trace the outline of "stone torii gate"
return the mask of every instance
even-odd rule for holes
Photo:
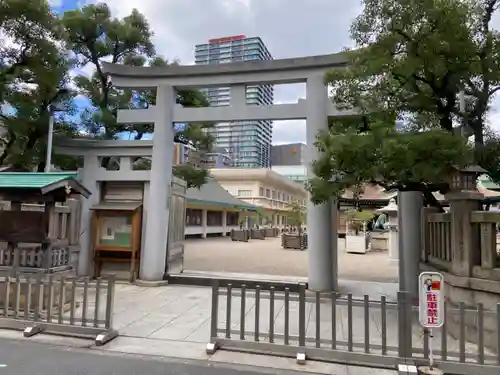
[[[313,175],[309,164],[319,156],[314,144],[317,133],[328,128],[328,117],[356,116],[355,111],[339,111],[329,99],[324,80],[324,72],[333,67],[343,66],[347,63],[341,54],[318,56],[262,61],[242,62],[212,65],[153,67],[137,67],[103,63],[104,71],[110,76],[114,87],[157,90],[156,106],[146,109],[118,110],[118,122],[133,124],[154,124],[150,194],[154,199],[149,200],[145,245],[141,256],[140,279],[150,281],[162,280],[165,268],[165,255],[168,235],[169,193],[166,188],[171,185],[172,171],[173,123],[227,122],[249,120],[286,120],[305,119],[307,123],[307,141],[306,156],[309,177]],[[307,222],[309,243],[308,254],[308,269],[309,289],[329,292],[337,288],[338,269],[337,258],[337,202],[314,205],[309,201],[307,209]],[[306,82],[307,98],[296,103],[265,106],[246,105],[246,85],[301,83]],[[230,87],[230,105],[218,107],[184,108],[176,103],[176,88],[188,88],[226,87]]]

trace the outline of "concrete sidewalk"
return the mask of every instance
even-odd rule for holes
[[[158,340],[169,340],[193,343],[202,343],[206,344],[209,338],[211,300],[211,288],[177,285],[155,288],[140,287],[132,285],[118,284],[116,291],[114,313],[114,327],[120,332],[120,336],[137,337]],[[380,299],[381,295],[386,295],[388,301],[395,301],[397,293],[397,284],[348,281],[340,281],[340,288],[342,293],[352,293],[354,297],[361,298],[367,293],[373,300]],[[225,304],[221,300],[220,305],[220,316],[223,317],[225,313]],[[246,306],[250,309],[253,305],[249,302]],[[236,303],[234,309],[240,306]]]
[[[320,362],[308,361],[306,365],[297,365],[294,358],[288,358],[224,351],[219,351],[210,357],[206,355],[205,348],[210,336],[211,288],[175,285],[158,288],[147,288],[130,285],[119,285],[115,299],[115,326],[121,335],[100,350],[191,359],[210,360],[208,361],[258,366],[270,368],[339,375],[359,375],[363,374],[384,375],[394,375],[397,371],[364,368]],[[365,294],[369,294],[374,298],[388,294],[388,300],[395,300],[397,292],[397,284],[342,281],[340,285],[343,292],[352,293],[356,297],[361,297]],[[225,306],[221,306],[220,316],[223,317]],[[253,306],[249,298],[249,309]]]
[[[31,340],[57,345],[74,346],[98,351],[155,356],[257,366],[278,369],[341,375],[375,374],[382,375],[396,374],[396,371],[371,369],[322,362],[308,361],[306,365],[297,365],[294,358],[288,358],[224,351],[219,351],[208,357],[205,352],[210,335],[211,288],[179,285],[171,285],[155,288],[150,288],[127,284],[117,284],[115,298],[113,327],[119,331],[120,336],[103,347],[93,347],[91,341],[44,335],[34,336]],[[352,293],[357,300],[367,293],[372,301],[385,294],[388,302],[395,301],[397,293],[397,284],[353,281],[340,281],[341,294]],[[382,315],[375,308],[370,310],[370,344],[381,344],[380,320]],[[363,342],[364,315],[362,308],[353,307],[353,338],[358,344]],[[387,345],[397,347],[397,316],[394,311],[387,311]],[[331,337],[331,320],[328,312],[332,310],[328,302],[321,303],[321,338]],[[309,300],[306,304],[306,337],[314,340],[316,322],[313,302]],[[346,306],[337,306],[337,339],[345,341],[347,321]],[[283,299],[275,298],[275,331],[276,337],[283,332]],[[247,327],[252,327],[254,322],[255,294],[248,290],[246,307]],[[269,312],[269,301],[264,292],[261,296],[261,332],[265,334],[268,328],[269,319],[264,318]],[[233,330],[239,330],[239,297],[235,290],[231,325]],[[290,301],[290,335],[297,335],[297,303]],[[219,328],[224,327],[226,303],[225,296],[221,294],[219,305]],[[0,331],[0,337],[22,339],[21,332]],[[422,342],[420,335],[422,329],[414,325],[414,345],[420,346]],[[449,337],[447,346],[451,350],[456,349],[457,341]],[[466,351],[470,354],[474,353],[474,348],[466,344]],[[436,335],[436,341],[441,340]]]
[[[209,339],[211,299],[211,288],[176,285],[154,288],[141,287],[127,284],[117,284],[115,297],[114,326],[120,332],[120,336],[103,347],[93,347],[91,341],[57,336],[41,335],[34,336],[31,340],[56,345],[71,346],[100,351],[209,361],[216,363],[225,363],[247,365],[285,370],[294,370],[304,372],[343,375],[359,375],[363,374],[392,375],[397,371],[361,368],[337,364],[309,361],[304,365],[297,365],[294,358],[288,358],[224,351],[219,351],[211,356],[206,355],[205,350]],[[397,285],[389,284],[346,281],[341,283],[341,289],[360,297],[364,294],[370,294],[376,299],[378,295],[389,294],[389,299],[393,298],[397,289]],[[21,333],[10,331],[0,331],[0,337],[23,339]],[[253,306],[249,296],[248,308]],[[221,309],[221,318],[225,315]],[[263,308],[265,303],[263,298]]]

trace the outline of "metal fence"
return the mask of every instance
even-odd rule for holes
[[[384,297],[373,301],[366,295],[360,300],[349,294],[343,298],[335,294],[307,293],[305,285],[299,284],[299,293],[293,293],[287,288],[282,292],[272,286],[256,287],[253,291],[243,284],[222,284],[219,280],[213,283],[211,315],[211,341],[206,348],[209,355],[219,349],[240,350],[295,357],[299,363],[307,358],[312,359],[385,368],[397,368],[399,364],[416,365],[428,365],[430,340],[429,333],[418,324],[418,309],[412,305],[408,294],[399,292],[397,300],[391,301]],[[485,310],[482,304],[472,311],[462,304],[457,308],[446,308],[448,323],[440,329],[433,330],[433,343],[435,364],[446,373],[469,375],[498,375],[500,371],[500,304],[493,310]]]
[[[118,333],[112,328],[113,301],[115,286],[115,279],[113,274],[90,282],[88,277],[82,278],[37,274],[33,275],[28,275],[19,274],[14,277],[0,277],[0,328],[7,329],[23,330],[26,338],[42,332],[61,334],[94,339],[97,345],[102,345],[116,337]]]

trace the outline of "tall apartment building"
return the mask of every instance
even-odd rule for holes
[[[234,167],[247,167],[251,168],[260,167],[268,168],[271,164],[272,121],[239,121],[228,123],[220,123],[210,130],[215,139],[214,146],[225,150],[229,156]],[[242,61],[271,60],[272,56],[260,37],[247,37],[243,35],[237,35],[223,38],[211,39],[206,44],[195,45],[195,64],[219,64]],[[248,105],[272,105],[274,98],[273,85],[246,86],[246,100]],[[217,87],[204,90],[212,106],[228,106],[230,102],[230,87]]]
[[[307,171],[305,159],[305,153],[306,145],[303,143],[293,143],[291,144],[273,145],[271,149],[271,168],[273,171],[299,183],[304,183],[307,179]]]
[[[271,166],[286,166],[305,165],[305,151],[306,145],[303,143],[291,143],[293,144],[273,145],[271,149]]]

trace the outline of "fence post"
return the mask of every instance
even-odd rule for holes
[[[298,341],[299,351],[297,352],[296,361],[297,364],[305,364],[306,360],[305,345],[306,347],[306,302],[305,298],[306,286],[304,283],[300,283],[299,286],[299,307],[298,305],[299,311],[299,320],[298,324],[299,328],[298,337],[299,335]]]
[[[218,348],[217,337],[218,315],[219,305],[218,307],[219,301],[219,280],[214,279],[212,285],[212,297],[211,306],[210,329],[210,337],[209,342],[206,347],[206,354],[210,355],[214,354]]]
[[[51,268],[52,264],[52,247],[50,243],[48,242],[44,242],[41,247],[42,257],[41,267],[46,269]]]
[[[114,303],[114,298],[116,282],[116,277],[115,273],[110,275],[106,276],[107,283],[106,292],[105,319],[104,324],[104,331],[96,336],[94,342],[96,346],[101,346],[112,340],[118,336],[118,332],[113,329],[113,323],[112,323]],[[97,279],[95,286],[95,304],[94,317],[89,319],[92,321],[95,328],[99,327],[99,301],[103,288],[101,288],[101,279]],[[84,298],[82,317],[82,325],[86,327],[86,312],[88,301],[88,297],[85,297],[88,292],[88,278],[84,278]],[[73,279],[73,294],[75,289],[76,283],[75,279]],[[74,313],[72,309],[73,314],[69,317],[71,321],[71,316],[74,318]],[[74,301],[72,307],[74,307]]]
[[[219,282],[218,280],[214,280],[212,286],[212,292],[211,315],[211,320],[210,337],[210,341],[214,341],[217,337],[218,313],[219,308],[218,304],[219,300]]]
[[[113,321],[114,300],[115,290],[116,278],[115,274],[111,274],[107,276],[107,289],[105,313],[105,329],[112,329],[113,325],[112,319]],[[99,298],[97,293],[100,291],[96,290],[97,297],[95,298]]]
[[[405,292],[398,292],[398,356],[401,358],[412,358],[412,306],[409,293]]]
[[[11,275],[14,278],[19,271],[20,265],[20,250],[17,246],[17,244],[10,242],[8,242],[7,247],[7,252],[10,252],[12,259],[11,257],[12,262]]]
[[[306,321],[306,308],[305,295],[306,285],[302,283],[300,284],[299,285],[299,347],[305,347]]]

